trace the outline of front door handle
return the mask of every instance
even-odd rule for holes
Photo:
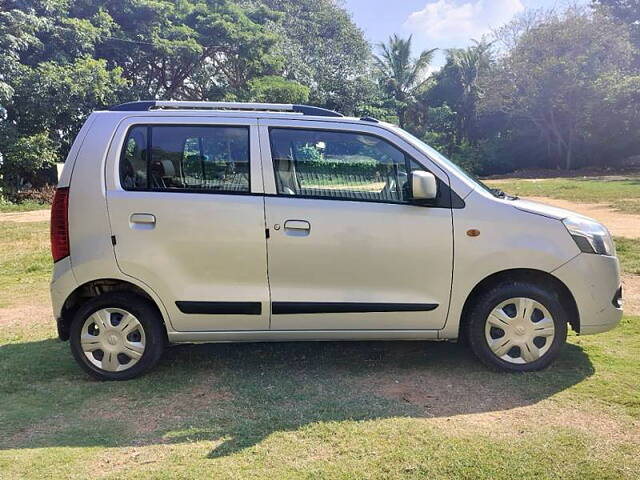
[[[311,228],[310,222],[303,220],[285,220],[284,225],[285,233],[292,236],[304,236],[309,235]]]
[[[156,218],[153,214],[145,213],[135,213],[130,216],[130,227],[136,229],[154,229],[156,222]]]

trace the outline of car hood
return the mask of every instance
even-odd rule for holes
[[[511,201],[513,206],[518,209],[526,212],[540,215],[558,220],[562,220],[568,217],[579,217],[598,222],[591,218],[581,214],[568,210],[533,201],[521,199]]]

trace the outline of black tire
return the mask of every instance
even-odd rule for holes
[[[485,365],[494,370],[523,372],[540,370],[545,368],[554,361],[566,341],[568,316],[556,293],[550,289],[531,283],[519,281],[497,284],[476,297],[466,316],[463,335],[468,344],[474,353]],[[520,297],[529,298],[538,302],[547,309],[553,320],[555,335],[548,350],[536,360],[526,363],[513,363],[503,360],[492,351],[485,335],[485,329],[488,318],[493,309],[509,299]]]
[[[156,308],[147,300],[137,295],[127,292],[116,292],[105,293],[91,299],[79,308],[74,316],[70,330],[70,345],[72,354],[80,366],[90,375],[99,380],[127,380],[140,376],[154,367],[161,358],[166,342],[166,331],[161,318]],[[82,348],[80,342],[81,332],[86,319],[95,312],[105,308],[116,308],[124,310],[134,315],[144,329],[145,341],[144,351],[138,362],[127,369],[122,371],[108,371],[100,368],[89,361]]]

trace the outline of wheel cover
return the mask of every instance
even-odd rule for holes
[[[488,346],[497,357],[507,362],[517,364],[525,364],[533,362],[544,356],[551,347],[555,336],[555,327],[553,319],[547,308],[540,303],[532,299],[524,297],[515,297],[502,302],[494,308],[486,319],[485,328],[485,336]]]
[[[125,310],[117,308],[104,308],[95,312],[86,319],[81,330],[80,344],[84,354],[91,364],[100,369],[110,372],[119,372],[129,369],[141,359],[145,350],[146,340],[144,329],[136,317]]]

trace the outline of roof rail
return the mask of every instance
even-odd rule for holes
[[[335,111],[313,106],[289,104],[263,103],[225,102],[185,101],[161,101],[139,101],[126,103],[114,106],[109,109],[111,111],[146,111],[158,109],[166,109],[231,110],[258,111],[273,111],[298,113],[305,115],[335,117],[342,117],[343,115]]]

